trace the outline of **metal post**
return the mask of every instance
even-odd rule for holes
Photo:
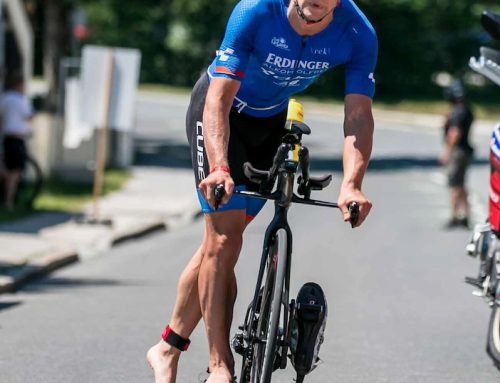
[[[94,204],[93,219],[97,222],[101,221],[100,208],[100,199],[102,194],[104,173],[106,164],[108,139],[109,123],[110,111],[112,92],[112,86],[114,66],[114,51],[109,48],[107,60],[107,72],[104,96],[104,112],[102,116],[102,121],[100,129],[98,129],[98,137],[95,174],[94,181],[93,198]]]

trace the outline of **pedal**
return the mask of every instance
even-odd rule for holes
[[[484,298],[485,296],[485,295],[482,290],[474,290],[472,293],[472,295],[477,297]]]
[[[476,250],[476,244],[471,242],[472,243],[467,244],[466,247],[466,253],[469,257],[470,256],[474,258],[477,255]]]
[[[310,282],[302,286],[297,296],[296,313],[295,319],[291,324],[290,352],[292,353],[291,361],[298,376],[304,376],[313,370],[316,366],[320,347],[323,342],[324,333],[327,317],[327,307],[326,298],[320,286],[314,283]]]
[[[282,358],[280,353],[278,352],[276,352],[275,358],[273,364],[273,371],[275,371],[281,368],[281,362]]]
[[[465,277],[465,278],[464,282],[478,288],[478,289],[483,290],[484,288],[483,284],[484,282],[484,281],[478,278],[470,277]]]
[[[243,338],[243,333],[239,330],[234,336],[231,341],[231,345],[234,351],[239,354],[243,355],[245,350]]]

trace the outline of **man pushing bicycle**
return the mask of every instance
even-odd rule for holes
[[[273,164],[273,157],[284,136],[289,96],[304,90],[325,71],[339,65],[345,65],[345,109],[343,158],[344,176],[338,200],[344,221],[349,222],[351,218],[347,206],[354,201],[359,205],[358,227],[365,220],[372,205],[360,190],[371,153],[373,132],[372,101],[375,86],[374,73],[377,56],[377,38],[372,26],[352,0],[242,0],[236,5],[227,24],[225,37],[207,73],[203,74],[194,87],[187,115],[187,133],[191,149],[197,190],[205,220],[205,231],[201,245],[181,275],[172,317],[159,342],[148,351],[147,358],[154,371],[156,383],[175,383],[179,355],[189,347],[189,337],[200,320],[204,319],[209,347],[209,383],[233,382],[234,362],[228,341],[237,287],[234,270],[242,245],[242,235],[247,225],[263,207],[264,202],[233,194],[234,190],[254,190],[255,186],[243,174],[243,163],[248,161],[258,169],[268,169]],[[215,211],[214,189],[221,183],[226,191],[220,208]]]

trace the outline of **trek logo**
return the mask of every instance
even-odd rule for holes
[[[216,54],[219,58],[219,61],[224,62],[228,61],[228,60],[233,53],[234,55],[234,50],[230,48],[226,48],[224,51],[218,50],[217,49]]]
[[[377,82],[375,80],[374,73],[370,73],[368,77],[373,83]]]
[[[329,55],[331,51],[330,48],[318,48],[320,49],[315,48],[311,48],[311,53],[318,55]]]
[[[204,143],[203,130],[203,126],[202,122],[198,121],[196,123],[196,137],[197,159],[197,167],[198,177],[200,181],[205,179],[204,160]]]
[[[289,48],[287,44],[285,39],[283,37],[279,38],[278,37],[274,37],[271,41],[271,44],[278,48],[288,50]]]

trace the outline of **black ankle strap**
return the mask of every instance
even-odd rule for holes
[[[168,325],[162,335],[162,339],[168,344],[171,346],[176,348],[181,351],[186,351],[191,343],[189,339],[186,339],[182,337],[173,331]]]

